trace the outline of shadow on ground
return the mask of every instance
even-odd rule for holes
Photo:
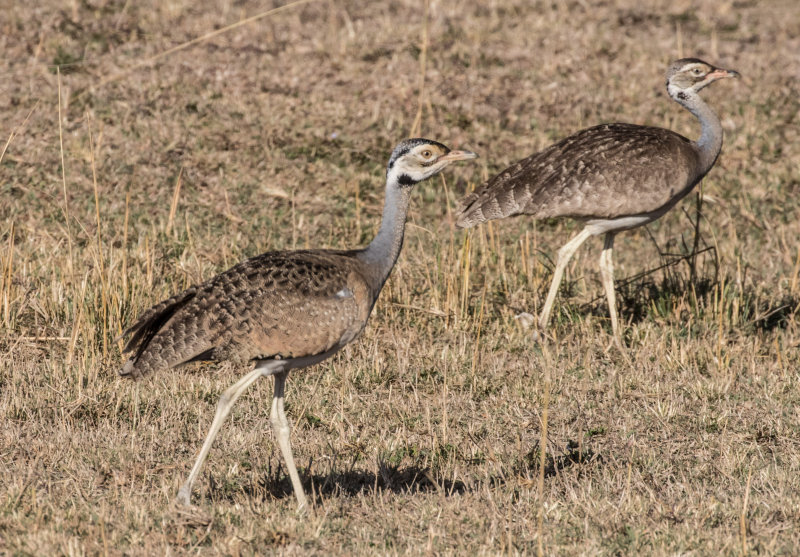
[[[545,478],[552,477],[575,466],[603,464],[603,457],[590,448],[579,444],[574,441],[569,441],[563,454],[554,456],[549,453],[545,455],[545,465],[544,474]],[[523,476],[538,473],[541,460],[539,442],[518,462],[514,469],[515,473]]]
[[[312,497],[327,496],[354,496],[360,494],[371,494],[381,491],[405,495],[419,493],[439,492],[446,497],[463,494],[475,488],[459,480],[454,481],[435,477],[430,469],[417,466],[396,466],[381,460],[377,473],[354,469],[309,475],[307,471],[312,465],[299,472],[306,494]],[[213,476],[209,477],[208,498],[217,501],[232,501],[242,494],[252,499],[281,499],[294,497],[290,481],[282,465],[270,463],[268,468],[257,481],[243,487],[220,484]],[[544,474],[547,479],[576,466],[596,465],[603,462],[602,456],[586,446],[581,447],[577,442],[570,441],[561,455],[547,454]],[[526,455],[522,456],[511,471],[516,476],[529,476],[538,474],[540,458],[538,442]],[[490,483],[495,487],[508,481],[500,477],[493,477]]]
[[[378,462],[378,473],[354,469],[343,471],[333,471],[323,474],[307,474],[310,465],[304,470],[299,470],[304,489],[309,496],[353,496],[363,493],[372,493],[379,490],[399,494],[427,493],[440,491],[445,497],[466,492],[470,489],[464,482],[435,478],[430,469],[416,466],[396,466],[383,462]],[[214,500],[232,500],[238,494],[243,493],[249,497],[258,499],[271,498],[281,499],[294,497],[291,483],[282,465],[273,466],[272,461],[257,483],[235,489],[218,483],[213,476],[209,477],[208,497]]]
[[[673,314],[675,306],[685,300],[685,308],[682,313],[689,312],[701,313],[719,303],[716,299],[722,289],[722,306],[727,313],[735,312],[739,315],[728,315],[734,321],[755,332],[770,332],[776,329],[784,329],[800,315],[800,296],[785,295],[780,298],[765,299],[763,294],[751,286],[739,286],[733,276],[720,279],[718,264],[715,257],[703,272],[695,272],[691,266],[677,268],[677,264],[689,261],[688,255],[674,255],[657,268],[617,281],[618,310],[622,321],[633,324],[645,321],[655,315],[665,318]],[[603,319],[608,319],[608,309],[605,295],[600,295],[580,307],[579,311]],[[658,271],[664,271],[660,280],[653,280],[652,275]]]

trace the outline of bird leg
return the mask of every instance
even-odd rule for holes
[[[551,311],[567,264],[576,251],[593,233],[587,228],[584,228],[580,233],[559,249],[557,261],[548,295],[539,319],[539,327],[542,331],[548,326]]]
[[[614,283],[612,254],[615,235],[612,231],[605,235],[603,251],[601,253],[599,264],[604,288],[607,297],[614,339],[618,347],[622,350],[622,345],[619,328],[617,315],[615,290]]]
[[[264,374],[264,370],[258,366],[254,370],[243,377],[223,393],[217,405],[216,413],[199,455],[187,479],[179,491],[176,500],[179,504],[186,506],[190,505],[191,492],[193,484],[199,474],[210,449],[221,427],[235,402],[248,387]]]
[[[274,375],[274,392],[270,420],[287,467],[298,504],[298,511],[303,513],[307,508],[307,501],[294,461],[290,443],[290,425],[284,411],[284,387],[289,371],[282,371]]]

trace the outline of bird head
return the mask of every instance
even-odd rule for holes
[[[701,60],[694,58],[684,58],[673,62],[668,68],[666,76],[666,83],[669,94],[673,97],[682,98],[681,94],[696,93],[704,87],[717,80],[725,78],[737,78],[741,75],[733,70],[718,68]]]
[[[425,180],[438,173],[455,161],[473,159],[477,157],[475,153],[463,150],[451,150],[446,146],[436,141],[420,138],[403,140],[393,151],[387,166],[387,180],[393,179],[402,186],[412,186],[417,183]]]

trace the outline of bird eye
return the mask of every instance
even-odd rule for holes
[[[426,159],[430,158],[432,156],[432,152],[429,150],[425,150],[421,152],[422,157]]]
[[[701,68],[696,67],[692,69],[693,74],[698,76],[702,74],[703,72]]]

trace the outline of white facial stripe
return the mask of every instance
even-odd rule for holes
[[[425,162],[429,162],[435,159],[437,154],[431,146],[427,145],[422,145],[414,149],[413,153],[418,156],[421,160]],[[426,152],[430,155],[427,157],[423,156]]]
[[[693,70],[698,69],[703,73],[708,72],[710,68],[703,64],[696,63],[692,63],[685,66],[681,71],[684,72],[689,72],[694,73]]]

